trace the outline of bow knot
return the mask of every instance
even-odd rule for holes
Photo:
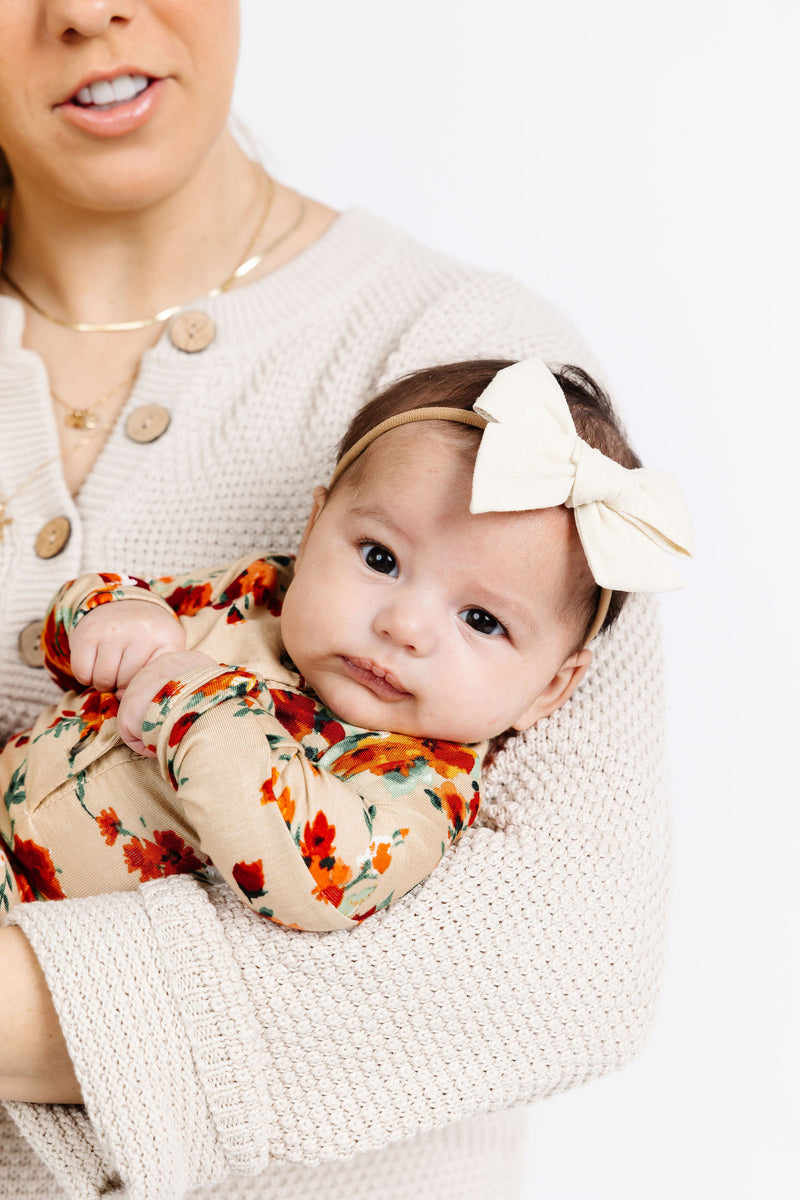
[[[625,468],[584,441],[576,435],[570,459],[575,469],[569,496],[563,501],[567,507],[575,509],[592,502],[602,502],[616,509],[620,508],[625,487]]]
[[[579,438],[565,397],[554,376],[540,359],[531,359],[500,370],[473,407],[488,422],[482,436],[474,470],[471,509],[474,513],[534,510],[563,504],[573,509],[578,532],[592,575],[600,587],[613,590],[658,592],[684,587],[685,583],[663,553],[691,555],[692,535],[688,514],[676,480],[664,472],[641,468],[627,469]]]

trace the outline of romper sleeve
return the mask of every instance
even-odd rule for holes
[[[111,573],[88,573],[64,584],[52,601],[46,615],[42,637],[45,666],[63,690],[81,690],[86,686],[74,678],[71,667],[69,641],[70,633],[87,613],[104,604],[136,600],[154,604],[176,617],[192,617],[206,609],[228,608],[237,601],[246,608],[253,605],[269,606],[280,601],[285,581],[280,569],[288,560],[284,558],[254,558],[251,554],[223,566],[146,580],[131,575]],[[193,648],[193,623],[189,623],[188,647]]]
[[[203,666],[165,684],[149,706],[143,722],[143,737],[156,753],[162,776],[172,787],[184,816],[198,834],[200,847],[238,895],[259,914],[296,929],[321,930],[347,929],[400,898],[429,875],[446,851],[473,822],[478,811],[480,753],[474,748],[442,741],[360,730],[343,724],[306,693],[271,688],[250,671]]]
[[[268,1135],[273,1158],[306,1162],[345,1157],[475,1113],[529,1103],[621,1068],[642,1049],[653,1020],[663,967],[669,868],[669,829],[665,784],[663,671],[657,604],[635,597],[613,629],[599,637],[591,670],[567,706],[508,744],[485,775],[482,807],[474,826],[419,889],[350,931],[292,932],[259,918],[222,883],[208,889],[186,876],[154,881],[127,895],[18,906],[11,918],[25,930],[42,964],[86,1101],[86,1116],[68,1120],[57,1106],[11,1105],[29,1141],[76,1200],[118,1195],[176,1200],[189,1185],[259,1168]],[[422,365],[488,355],[597,367],[583,343],[560,314],[512,281],[475,274],[408,321],[367,381],[370,390]]]

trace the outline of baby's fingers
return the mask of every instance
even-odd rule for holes
[[[96,651],[90,679],[91,686],[96,690],[106,692],[115,691],[118,683],[118,677],[122,654],[121,647],[113,642],[104,640],[96,646]]]
[[[86,638],[76,639],[75,634],[70,637],[70,656],[72,673],[79,682],[88,685],[92,683],[97,649],[97,641],[92,638]]]

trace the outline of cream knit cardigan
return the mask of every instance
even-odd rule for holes
[[[395,1165],[374,1194],[363,1181],[379,1179],[377,1164],[337,1175],[312,1163],[377,1149],[422,1130],[538,1099],[622,1066],[640,1049],[651,1023],[663,959],[668,838],[664,796],[662,681],[655,607],[637,599],[597,647],[595,665],[569,705],[508,746],[488,774],[480,822],[417,891],[352,933],[292,933],[256,917],[222,887],[173,876],[122,895],[25,905],[16,914],[44,966],[87,1107],[7,1104],[25,1142],[6,1118],[0,1121],[0,1197],[27,1200],[125,1195],[133,1200],[174,1200],[201,1184],[203,1196],[286,1198],[312,1193],[357,1196],[407,1194],[396,1179],[415,1180],[414,1198],[446,1194],[429,1165],[444,1155],[469,1166],[460,1196],[478,1195],[476,1155],[520,1124],[502,1114],[428,1135],[381,1157]],[[225,561],[236,554],[297,546],[313,483],[326,481],[336,440],[354,409],[385,383],[419,366],[477,356],[540,357],[597,368],[562,316],[511,280],[454,264],[357,209],[343,216],[305,254],[256,284],[198,304],[215,318],[218,336],[201,354],[183,355],[165,337],[145,358],[129,407],[165,403],[173,416],[168,434],[147,446],[126,439],[123,417],[75,503],[54,464],[18,495],[0,552],[0,707],[5,734],[23,725],[52,692],[43,676],[18,662],[16,636],[65,577],[100,568],[150,575]],[[0,494],[6,495],[57,450],[44,370],[39,359],[19,347],[24,313],[16,301],[0,301]],[[57,559],[37,560],[30,547],[43,522],[62,513],[72,521],[72,538]],[[218,1180],[261,1172],[265,1180]]]

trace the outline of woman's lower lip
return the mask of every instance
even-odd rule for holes
[[[57,106],[57,111],[79,129],[102,138],[115,138],[139,129],[152,119],[160,105],[166,79],[153,79],[144,90],[130,100],[118,104],[108,109],[102,109],[92,106],[82,106],[69,101]]]
[[[342,660],[349,675],[357,681],[366,686],[382,699],[397,700],[407,697],[410,693],[396,687],[387,680],[343,655]]]

